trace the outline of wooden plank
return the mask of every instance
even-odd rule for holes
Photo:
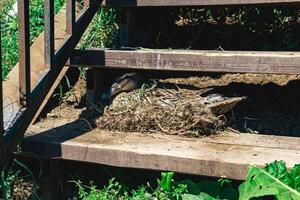
[[[222,134],[212,135],[214,136],[200,138],[200,140],[206,143],[218,144],[227,145],[232,145],[254,147],[260,147],[273,149],[288,149],[299,150],[300,152],[300,138],[283,136],[266,135],[262,134],[249,134],[243,133],[239,134],[228,131],[224,131]],[[167,139],[171,137],[169,136],[157,136],[160,138],[165,138]],[[195,139],[191,139],[185,138],[185,140],[188,140],[192,141]],[[183,138],[179,138],[179,140],[181,139]]]
[[[157,70],[190,71],[215,72],[248,73],[263,73],[286,74],[300,74],[300,52],[279,52],[247,51],[199,51],[185,50],[163,50],[145,49],[141,50],[131,49],[122,49],[118,50],[104,49],[90,49],[86,50],[76,50],[71,59],[71,66],[101,67],[114,68],[146,69]]]
[[[52,0],[45,0],[44,3],[44,24],[45,36],[44,40],[45,46],[45,51],[44,49],[45,54],[44,56],[46,68],[50,69],[54,67],[53,64],[55,48],[55,40],[54,13],[54,1]]]
[[[129,7],[148,6],[152,6],[150,7],[159,6],[198,6],[217,5],[245,5],[250,4],[248,5],[255,4],[282,4],[299,3],[300,1],[298,0],[106,0],[104,4],[104,5],[108,6],[123,7]]]
[[[70,35],[74,34],[74,30],[75,26],[74,27],[76,17],[75,0],[67,0],[66,3],[66,30],[67,34],[71,34]]]
[[[300,154],[299,150],[300,138],[292,138],[296,141],[297,145],[289,144],[291,138],[276,136],[264,136],[267,141],[262,142],[256,147],[255,143],[262,136],[256,135],[252,135],[253,141],[249,142],[250,135],[246,134],[235,134],[239,140],[226,142],[222,135],[211,138],[209,143],[208,138],[188,138],[177,136],[170,136],[155,134],[145,134],[133,133],[129,134],[115,133],[96,130],[84,134],[77,133],[74,127],[67,130],[65,126],[48,129],[32,128],[35,134],[29,133],[23,147],[23,151],[34,153],[42,157],[63,159],[103,164],[112,166],[172,171],[184,173],[220,177],[224,177],[241,180],[245,178],[249,164],[263,166],[267,163],[276,160],[285,160],[289,169],[295,164],[300,162]],[[286,148],[279,148],[285,144]]]
[[[31,93],[30,76],[31,78],[30,71],[30,42],[29,21],[29,1],[23,0],[19,0],[18,3],[19,22],[18,26],[19,32],[19,81],[19,87],[20,103],[22,107],[24,106],[28,107],[31,102]]]
[[[213,135],[207,137],[203,137],[196,139],[203,142],[216,144],[237,145],[253,147],[260,147],[280,149],[289,149],[300,150],[300,138],[298,137],[279,136],[275,135],[255,134],[239,133],[227,130],[226,130],[219,134]],[[27,133],[27,137],[28,136],[36,135],[40,133],[48,133],[42,135],[41,138],[46,139],[52,140],[51,137],[55,137],[56,141],[66,141],[70,139],[75,137],[80,136],[77,141],[94,143],[98,143],[98,137],[99,133],[104,135],[108,133],[107,131],[94,131],[88,134],[82,136],[82,130],[75,131],[73,126],[85,127],[86,122],[82,121],[73,121],[76,119],[62,119],[58,120],[47,118],[42,121],[36,124],[31,126]],[[174,140],[172,141],[179,140],[196,141],[194,138],[183,137],[173,136],[163,134],[156,133],[151,135],[151,136],[159,139]],[[96,137],[88,137],[94,134]]]

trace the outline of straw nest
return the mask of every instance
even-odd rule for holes
[[[231,99],[224,99],[219,103],[214,101],[210,103],[208,98],[200,97],[203,91],[199,90],[173,89],[162,89],[158,88],[144,89],[143,88],[126,93],[121,93],[113,100],[111,105],[105,108],[103,116],[97,120],[97,124],[99,128],[115,131],[130,132],[142,132],[146,133],[153,132],[162,132],[166,134],[177,135],[183,134],[204,135],[213,134],[224,128],[225,124],[225,118],[220,111],[226,112],[232,108],[241,98],[233,100]]]

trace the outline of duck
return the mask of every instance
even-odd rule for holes
[[[119,76],[113,81],[109,87],[106,92],[103,93],[102,98],[103,99],[112,99],[119,94],[123,92],[129,92],[137,89],[141,87],[145,81],[144,77],[138,73],[134,72],[130,72],[132,73],[126,73]]]

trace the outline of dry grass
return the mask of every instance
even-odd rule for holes
[[[213,134],[224,128],[225,122],[224,118],[221,116],[216,116],[211,110],[208,105],[204,105],[204,98],[200,96],[203,92],[202,90],[169,89],[163,89],[155,88],[147,89],[143,88],[127,93],[122,93],[115,98],[110,106],[105,108],[103,116],[97,120],[97,124],[99,128],[104,129],[127,132],[132,132],[136,131],[141,132],[164,132],[165,134],[178,135],[186,134],[199,135],[204,135]]]

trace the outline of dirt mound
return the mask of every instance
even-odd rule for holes
[[[98,119],[97,124],[99,128],[118,131],[131,132],[137,131],[138,132],[163,132],[167,134],[176,134],[206,135],[215,133],[224,128],[225,122],[223,115],[215,115],[212,111],[208,104],[206,104],[208,98],[200,97],[204,90],[171,89],[162,89],[158,88],[150,89],[145,89],[141,88],[141,89],[126,93],[122,93],[115,98],[110,106],[107,106],[102,117]],[[232,102],[236,105],[236,101],[230,101],[226,99],[229,102],[228,106],[233,106]],[[216,105],[216,101],[209,105]],[[219,112],[221,109],[215,109]]]

